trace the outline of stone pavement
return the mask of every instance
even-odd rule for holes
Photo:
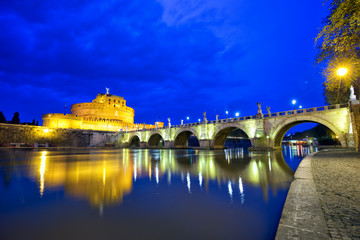
[[[360,154],[355,152],[343,150],[338,151],[332,150],[324,150],[312,157],[312,163],[313,175],[317,190],[318,195],[328,229],[330,235],[332,239],[360,239]]]
[[[348,150],[334,149],[332,150],[326,150],[310,155],[303,160],[299,166],[295,174],[295,179],[291,185],[283,211],[277,234],[276,239],[360,239],[360,153],[355,152]]]

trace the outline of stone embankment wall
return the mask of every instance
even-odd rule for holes
[[[39,126],[18,125],[10,124],[0,124],[0,146],[10,146],[16,143],[26,144],[28,146],[34,146],[37,144],[43,145],[44,144],[49,144],[49,146],[60,147],[92,147],[103,146],[107,143],[112,143],[115,135],[118,133],[114,132],[96,131],[87,130],[65,129],[56,129]]]
[[[353,129],[355,144],[355,146],[356,150],[360,152],[360,114],[360,103],[359,105],[357,101],[354,105],[354,103],[351,103],[351,118]]]

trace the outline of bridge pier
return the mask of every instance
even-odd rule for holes
[[[147,142],[142,141],[141,143],[140,141],[140,148],[147,148]]]
[[[125,143],[121,143],[119,146],[122,148],[129,148],[130,145],[129,142],[123,142]]]
[[[169,149],[174,148],[174,141],[164,141],[164,148]]]
[[[204,140],[199,140],[200,148],[203,149],[211,149],[212,145],[211,147],[211,142],[213,141],[209,140],[206,140],[206,139]]]
[[[351,133],[347,133],[345,134],[346,140],[346,144],[347,148],[356,148],[355,140],[354,136],[355,135]]]
[[[252,147],[248,148],[248,150],[253,151],[270,151],[275,149],[272,142],[270,138],[263,136],[261,137],[259,137],[250,139],[251,143],[252,143]],[[281,147],[280,148],[281,150]]]

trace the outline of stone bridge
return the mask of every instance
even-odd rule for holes
[[[164,143],[164,148],[186,148],[190,136],[193,135],[197,137],[201,148],[208,149],[216,149],[223,148],[227,137],[234,130],[239,129],[243,131],[250,140],[254,150],[265,150],[281,148],[282,140],[287,131],[298,124],[309,122],[322,124],[332,130],[344,148],[354,148],[356,144],[354,136],[355,128],[354,116],[351,110],[355,103],[358,107],[358,102],[349,103],[327,106],[286,111],[282,112],[262,114],[261,105],[258,103],[258,114],[254,116],[241,117],[209,121],[204,117],[204,122],[175,125],[170,124],[164,128],[147,129],[125,132],[119,132],[116,136],[116,140],[120,146],[125,147],[155,148],[159,146],[160,142]]]

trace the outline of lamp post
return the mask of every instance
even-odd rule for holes
[[[340,90],[341,82],[342,78],[348,73],[348,68],[344,67],[339,67],[336,71],[336,73],[339,77],[340,78],[339,85],[339,90],[337,96],[337,101],[339,98]]]
[[[294,107],[294,111],[295,109],[295,105],[297,101],[294,99],[293,98],[292,103]]]
[[[226,117],[228,120],[228,111],[224,112],[226,113]]]

